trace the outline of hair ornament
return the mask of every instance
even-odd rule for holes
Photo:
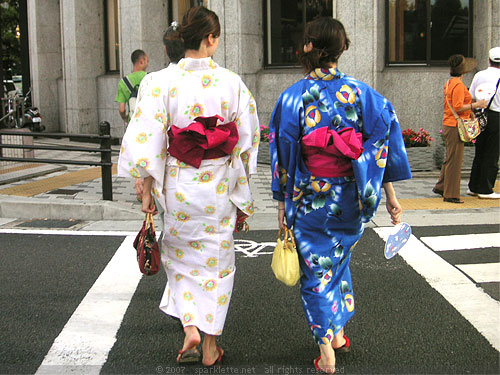
[[[177,21],[173,21],[170,26],[172,27],[174,31],[177,31],[177,29],[179,25]]]

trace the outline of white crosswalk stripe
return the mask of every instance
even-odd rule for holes
[[[479,264],[469,264],[457,265],[455,266],[461,270],[470,277],[477,283],[496,282],[500,282],[500,263],[483,263]]]
[[[102,367],[106,361],[109,353],[116,340],[116,335],[133,295],[142,276],[138,269],[134,254],[131,250],[134,236],[127,236],[117,251],[71,317],[53,344],[39,368],[36,374],[74,373],[99,374]]]
[[[496,350],[500,350],[500,332],[498,328],[500,324],[500,303],[492,298],[476,285],[459,270],[438,255],[416,237],[412,235],[406,246],[399,252],[400,256],[435,289],[487,339]],[[382,239],[386,240],[393,228],[389,227],[373,228]],[[446,244],[446,238],[455,236],[445,236],[435,242]],[[479,272],[484,273],[484,264],[466,266],[478,266]],[[471,243],[466,237],[475,235],[461,236],[464,244]],[[426,236],[426,243],[432,243],[432,238]]]
[[[474,249],[494,247],[500,247],[500,233],[487,233],[483,234],[452,235],[446,236],[422,237],[419,239],[435,251],[444,251],[457,250]]]

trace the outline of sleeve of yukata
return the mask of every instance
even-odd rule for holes
[[[404,179],[411,178],[411,175],[399,125],[393,106],[388,100],[371,88],[366,86],[361,88],[362,94],[363,134],[363,144],[364,152],[357,160],[353,161],[353,167],[358,189],[361,205],[361,211],[362,221],[366,223],[374,217],[380,200],[382,183]]]
[[[167,120],[166,107],[164,101],[164,96],[161,85],[153,79],[148,79],[143,86],[143,95],[137,105],[136,111],[127,128],[122,141],[122,145],[118,165],[118,175],[124,177],[143,178],[151,175],[157,182],[162,183],[164,175],[167,144],[166,134]]]
[[[290,88],[280,96],[271,117],[270,130],[270,148],[273,198],[279,201],[283,201],[287,198],[293,199],[295,172],[297,164],[297,155],[300,154],[300,125],[303,119],[303,104],[300,93],[293,93]]]
[[[383,111],[388,112],[383,118],[388,118],[390,121],[389,141],[388,146],[387,159],[383,182],[393,182],[412,178],[411,171],[402,134],[400,125],[394,109],[391,103],[389,101]]]
[[[244,165],[247,176],[257,173],[257,157],[260,135],[260,128],[255,99],[252,94],[243,82],[240,80],[239,98],[238,109],[236,121],[238,127],[239,139],[238,144],[237,144],[239,155]]]

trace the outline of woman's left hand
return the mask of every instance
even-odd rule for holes
[[[391,221],[393,225],[399,224],[401,222],[402,210],[402,209],[397,198],[393,197],[389,198],[387,198],[386,202],[386,206],[387,210],[391,217]]]
[[[285,214],[285,206],[284,202],[279,202],[278,211],[278,221],[279,227],[282,231],[283,230],[286,228],[285,219],[286,215]]]
[[[393,225],[399,224],[401,221],[402,209],[397,198],[396,197],[396,193],[394,188],[392,182],[382,183],[385,191],[386,199],[386,206],[387,210],[391,217],[391,221]]]

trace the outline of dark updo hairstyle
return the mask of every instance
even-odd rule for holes
[[[165,46],[167,55],[168,55],[170,61],[174,63],[178,63],[178,61],[184,57],[185,53],[185,49],[184,44],[180,38],[177,31],[178,27],[179,27],[177,23],[172,23],[168,28],[163,37],[163,42]]]
[[[453,77],[458,77],[462,75],[470,72],[476,68],[478,63],[474,58],[467,58],[460,54],[456,54],[449,57],[448,62],[449,67],[450,65],[450,75]]]
[[[350,42],[346,34],[345,28],[341,22],[331,17],[319,17],[306,24],[304,35],[304,46],[312,42],[313,47],[311,51],[305,53],[303,49],[299,49],[299,60],[306,72],[310,72],[317,68],[329,69],[331,63],[336,63],[344,51],[349,48]]]
[[[212,35],[216,38],[220,36],[221,30],[218,16],[212,11],[202,6],[198,6],[189,9],[183,17],[182,24],[177,28],[177,32],[168,37],[167,40],[178,39],[180,38],[184,43],[185,50],[199,50],[202,40],[206,38],[210,35]]]

